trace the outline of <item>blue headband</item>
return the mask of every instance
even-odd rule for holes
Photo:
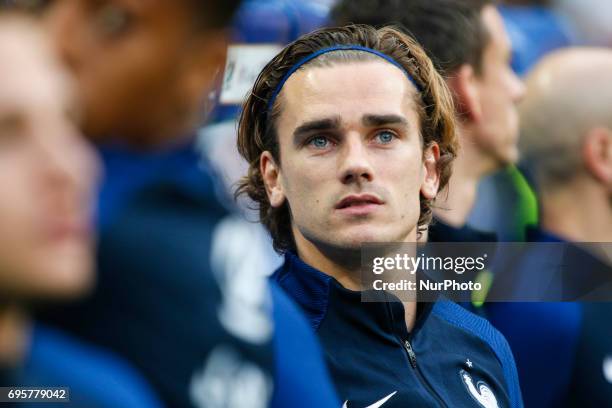
[[[272,94],[268,102],[268,112],[270,112],[278,95],[286,82],[301,66],[323,54],[339,50],[353,50],[367,52],[378,56],[384,59],[398,68],[403,72],[412,84],[416,87],[419,92],[423,92],[421,88],[411,76],[404,68],[404,67],[391,57],[381,52],[367,47],[356,45],[338,45],[321,49],[311,54],[306,56],[293,65],[289,71],[284,75]]]

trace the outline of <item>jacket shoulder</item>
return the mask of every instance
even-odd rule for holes
[[[439,317],[451,325],[467,333],[480,339],[488,345],[497,357],[502,367],[512,405],[514,407],[522,407],[523,405],[516,366],[512,352],[506,339],[492,324],[485,319],[476,315],[457,304],[450,301],[440,301],[436,303],[433,311],[435,315]]]

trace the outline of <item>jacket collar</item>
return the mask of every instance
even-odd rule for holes
[[[303,262],[294,252],[287,252],[282,266],[271,276],[300,306],[314,329],[317,330],[328,313],[332,313],[337,317],[350,321],[355,325],[368,326],[373,329],[408,336],[405,320],[403,304],[395,297],[388,293],[382,293],[388,300],[384,302],[362,302],[362,291],[355,291],[344,288],[336,279]],[[422,327],[433,307],[434,303],[428,302],[422,302],[417,305],[417,318],[413,329],[412,335]],[[330,312],[330,306],[334,309]]]

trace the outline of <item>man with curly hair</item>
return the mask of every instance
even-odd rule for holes
[[[415,242],[431,219],[430,203],[451,175],[450,166],[457,148],[453,101],[444,81],[416,41],[393,28],[376,29],[365,25],[318,30],[291,43],[262,70],[247,100],[239,123],[238,148],[251,167],[237,190],[248,195],[259,205],[260,219],[270,232],[276,249],[285,255],[285,264],[272,276],[302,307],[325,350],[328,366],[345,407],[466,406],[522,406],[514,362],[504,338],[486,322],[451,302],[362,302],[360,272],[363,242]]]

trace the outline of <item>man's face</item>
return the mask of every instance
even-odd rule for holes
[[[79,294],[93,282],[93,252],[90,228],[91,198],[96,169],[96,161],[90,149],[80,137],[68,115],[74,108],[68,80],[44,42],[42,34],[22,22],[3,22],[0,31],[0,156],[0,185],[3,193],[0,202],[0,289],[3,299],[64,296]]]
[[[280,153],[280,167],[272,165],[269,153],[263,153],[262,167],[271,204],[276,207],[287,201],[291,210],[293,232],[299,250],[301,243],[309,242],[319,248],[338,249],[359,249],[361,242],[394,242],[415,240],[417,223],[420,213],[420,193],[432,198],[437,190],[437,174],[433,156],[437,156],[437,147],[427,149],[430,166],[424,164],[419,119],[415,100],[417,92],[399,69],[383,61],[367,61],[323,67],[314,67],[299,71],[288,80],[279,96],[282,109],[277,125]]]
[[[525,92],[523,84],[510,67],[511,48],[509,39],[505,30],[502,19],[495,7],[489,5],[483,9],[482,17],[491,38],[483,53],[483,68],[481,76],[477,78],[476,83],[479,90],[481,113],[475,134],[476,145],[485,157],[489,159],[491,170],[516,162],[518,158],[518,133],[519,129],[518,114],[516,106]]]
[[[85,106],[85,120],[84,129],[87,136],[97,140],[112,137],[128,138],[142,144],[151,144],[190,130],[199,106],[212,82],[222,60],[219,50],[226,50],[219,32],[202,32],[195,29],[193,11],[185,0],[166,1],[160,0],[56,0],[49,10],[48,21],[63,57],[75,73]]]

